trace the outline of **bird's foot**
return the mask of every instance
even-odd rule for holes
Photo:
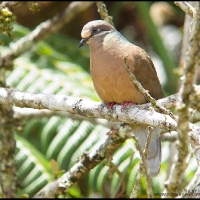
[[[108,107],[112,109],[113,107],[116,103],[114,102],[110,102],[109,104],[108,102]]]
[[[130,106],[134,104],[133,102],[126,102],[122,104],[122,109],[123,109],[128,106]]]

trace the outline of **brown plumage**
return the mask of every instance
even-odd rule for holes
[[[90,52],[90,70],[94,86],[97,93],[103,102],[108,103],[114,103],[123,104],[127,102],[132,102],[135,104],[141,104],[146,103],[146,99],[144,97],[139,91],[132,81],[126,70],[126,67],[124,62],[124,58],[127,57],[127,62],[132,72],[145,89],[149,91],[150,95],[156,99],[164,98],[164,95],[154,65],[151,59],[144,50],[139,47],[132,44],[125,39],[113,26],[106,22],[101,20],[96,20],[88,23],[84,26],[81,33],[82,39],[79,46],[81,46],[85,43],[89,44]],[[151,175],[154,176],[160,171],[161,150],[160,131],[158,128],[154,128],[150,144],[150,151],[147,157],[147,163]],[[132,124],[131,126],[143,149],[145,147],[146,139],[148,132],[148,127],[146,126],[136,124]]]

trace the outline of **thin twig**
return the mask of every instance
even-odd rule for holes
[[[195,10],[190,4],[185,1],[175,1],[174,3],[178,6],[187,14],[193,18],[194,18],[195,14]]]
[[[150,142],[153,129],[153,128],[154,127],[148,126],[148,134],[147,139],[145,145],[144,153],[145,157],[148,155],[149,151],[149,146]]]
[[[200,85],[196,86],[198,85],[194,85],[193,90],[190,96],[190,99],[189,100],[192,108],[198,111],[200,111],[200,106],[199,102],[200,98]]]
[[[133,156],[135,152],[133,151],[130,157],[130,159],[129,163],[123,173],[120,178],[120,181],[116,189],[115,190],[115,191],[111,198],[120,198],[124,191],[123,189],[124,189],[123,187],[119,194],[118,195],[119,188],[120,190],[121,184],[122,186],[125,181],[125,177],[127,173],[129,166],[132,162],[133,158]]]
[[[149,146],[153,130],[153,127],[149,126],[148,127],[148,133],[147,140],[146,142],[144,151],[143,151],[145,158],[146,160],[146,158],[149,153]],[[154,197],[152,187],[150,175],[145,169],[145,173],[147,182],[147,193],[149,198],[153,198]]]
[[[185,190],[187,191],[191,191],[193,190],[197,193],[199,194],[199,191],[195,191],[195,187],[198,183],[200,178],[200,169],[198,166],[197,170],[194,175],[193,178],[188,185]],[[191,196],[187,195],[190,193],[188,192],[184,193],[181,197],[182,198],[188,198],[186,197],[191,198]],[[193,196],[197,198],[197,194],[196,196]]]
[[[112,22],[113,17],[109,16],[108,13],[106,6],[102,1],[97,1],[96,4],[98,8],[98,10],[97,10],[99,13],[102,19],[103,20],[109,23],[113,26],[114,26],[113,20]]]
[[[98,148],[89,153],[84,153],[79,160],[72,168],[56,181],[50,183],[46,186],[33,197],[42,198],[49,197],[54,198],[58,195],[65,192],[71,187],[78,181],[82,178],[92,169],[96,166],[108,156],[112,155],[119,146],[131,135],[132,129],[128,126],[124,126],[120,125],[117,129],[111,130],[107,137]]]
[[[176,119],[176,118],[170,110],[168,110],[162,106],[158,104],[158,102],[152,97],[151,96],[148,91],[144,89],[140,82],[139,82],[135,76],[130,70],[130,68],[128,64],[127,63],[127,55],[124,59],[124,64],[125,62],[126,69],[133,82],[139,90],[144,96],[147,101],[151,103],[152,107],[157,109],[158,111],[159,109],[159,112],[166,114],[173,118],[175,121]]]
[[[143,174],[143,166],[141,161],[140,160],[138,172],[137,174],[136,181],[134,188],[133,187],[132,191],[130,195],[130,198],[137,198],[137,194],[139,190],[141,187],[141,181]]]
[[[146,157],[147,153],[146,149],[148,149],[148,140],[146,144],[145,143],[145,148],[144,153],[141,146],[137,138],[133,134],[133,137],[136,142],[136,146],[140,154],[140,156],[142,160],[140,162],[139,168],[139,172],[137,177],[137,181],[136,181],[137,183],[133,189],[131,193],[130,198],[135,198],[137,194],[139,187],[140,189],[139,185],[141,184],[140,180],[141,182],[142,174],[142,170],[143,168],[146,176],[147,183],[146,181],[147,185],[147,193],[149,198],[153,198],[154,197],[152,187],[151,180],[147,165],[146,161]]]
[[[164,141],[168,141],[173,142],[177,140],[178,138],[178,133],[175,131],[173,131],[171,132],[166,133],[165,131],[165,134],[161,134],[161,140]]]
[[[51,19],[50,19],[45,22],[44,22],[39,25],[30,33],[16,42],[11,44],[9,49],[3,53],[2,54],[0,58],[0,67],[10,68],[13,64],[13,60],[22,54],[26,52],[27,52],[34,47],[36,42],[43,39],[53,32],[57,32],[60,29],[65,25],[79,13],[86,9],[87,8],[95,2],[73,2],[69,4],[69,5],[64,11],[58,14]]]
[[[184,72],[184,66],[186,55],[185,57],[187,49],[187,48],[189,44],[189,35],[191,31],[190,28],[191,30],[191,21],[194,19],[192,18],[188,15],[186,15],[185,18],[183,30],[182,43],[181,53],[179,61],[178,75],[179,73],[181,77],[182,76]]]

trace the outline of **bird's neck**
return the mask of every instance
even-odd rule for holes
[[[108,56],[112,56],[116,57],[117,53],[118,53],[118,49],[123,49],[129,44],[128,40],[125,39],[119,32],[115,31],[113,32],[111,32],[101,37],[96,37],[90,38],[93,40],[91,40],[89,45],[90,51],[90,56],[93,57],[99,57],[99,55],[102,55],[107,54],[106,57]],[[123,56],[125,55],[121,55],[119,56]]]
[[[109,33],[111,34],[106,35],[103,41],[103,46],[109,46],[109,44],[117,44],[115,45],[119,46],[123,44],[129,42],[117,31],[113,32]]]

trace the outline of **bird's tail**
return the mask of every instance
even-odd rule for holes
[[[146,158],[147,165],[151,176],[155,176],[159,173],[160,169],[161,157],[161,145],[160,132],[160,128],[156,127],[153,127],[153,129],[149,145],[149,152]],[[144,150],[147,139],[148,133],[148,126],[139,125],[131,124],[131,126],[133,129],[133,131],[139,142],[142,148],[142,150]]]

